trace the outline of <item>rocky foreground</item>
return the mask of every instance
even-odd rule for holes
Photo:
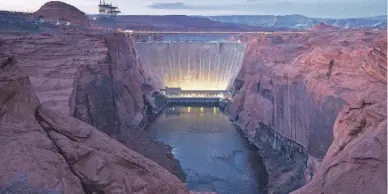
[[[164,193],[194,193],[187,190],[182,182],[176,177],[156,163],[129,149],[100,130],[72,116],[67,112],[69,107],[57,102],[64,99],[67,93],[57,92],[54,86],[63,85],[58,79],[66,80],[66,73],[55,71],[55,76],[47,76],[45,80],[40,80],[53,88],[41,88],[37,85],[32,84],[28,75],[17,64],[17,60],[12,54],[8,45],[2,40],[0,44],[0,120],[0,141],[2,145],[0,155],[0,193],[67,193],[71,194],[84,193],[153,193],[157,194]],[[35,93],[35,89],[45,92],[52,91],[57,98],[52,98],[52,102],[41,100]],[[43,74],[51,71],[45,70],[43,63],[36,79]],[[59,61],[50,65],[64,65]],[[117,38],[126,36],[110,35]],[[52,45],[43,41],[41,43]]]
[[[387,63],[386,59],[387,47],[386,31],[319,31],[317,27],[313,32],[302,34],[269,35],[256,38],[248,47],[242,69],[234,85],[234,95],[231,103],[227,109],[231,119],[240,127],[251,141],[261,149],[269,175],[269,193],[288,193],[307,183],[304,187],[293,193],[386,193],[386,173],[387,83]],[[274,151],[282,153],[280,158]]]
[[[153,140],[142,131],[134,129],[140,129],[146,125],[150,115],[160,110],[166,102],[154,89],[139,63],[137,54],[131,39],[122,34],[104,34],[72,29],[57,30],[53,33],[42,33],[38,34],[24,33],[1,34],[0,37],[4,39],[3,44],[12,47],[13,55],[18,59],[18,64],[29,77],[41,103],[65,114],[69,114],[95,127],[120,141],[130,148],[152,159],[184,180],[180,167],[170,154],[170,148]]]

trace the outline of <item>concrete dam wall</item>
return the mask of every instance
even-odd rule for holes
[[[176,42],[172,43],[135,43],[142,63],[146,72],[149,72],[155,82],[156,86],[161,88],[169,87],[180,88],[183,90],[226,90],[236,77],[241,68],[246,47],[246,43],[226,43],[194,42]]]

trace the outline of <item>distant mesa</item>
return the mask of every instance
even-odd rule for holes
[[[320,23],[318,24],[309,30],[312,31],[316,32],[325,31],[331,31],[338,30],[340,29],[334,26],[323,23]]]
[[[85,13],[73,6],[59,1],[50,1],[45,4],[37,11],[32,14],[36,19],[42,19],[46,21],[59,22],[64,23],[68,23],[72,25],[76,25],[86,27],[90,26],[89,20]]]

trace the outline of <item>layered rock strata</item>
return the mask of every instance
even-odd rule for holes
[[[169,147],[154,141],[141,130],[148,122],[148,117],[160,111],[167,101],[154,89],[152,82],[143,71],[133,44],[132,40],[123,34],[101,34],[83,30],[66,28],[49,33],[34,34],[24,33],[4,34],[0,35],[4,40],[6,45],[11,46],[14,54],[18,59],[19,65],[29,76],[40,102],[52,108],[65,114],[69,114],[101,130],[107,134],[118,139],[128,147],[152,159],[183,179],[184,177],[177,162],[171,156]]]
[[[201,194],[194,192],[189,192],[183,183],[176,177],[156,163],[133,151],[94,127],[75,118],[67,113],[55,110],[56,107],[49,103],[40,104],[28,77],[16,64],[16,60],[11,54],[2,41],[0,41],[0,114],[0,134],[1,150],[0,167],[1,171],[0,180],[0,193],[57,193],[72,194],[95,193],[142,193],[157,194],[161,193],[188,194]]]
[[[370,31],[344,31],[340,32],[328,32],[297,34],[270,35],[259,37],[248,46],[242,69],[234,85],[234,95],[231,103],[227,108],[230,117],[245,133],[251,141],[260,147],[270,147],[286,154],[286,159],[280,160],[270,156],[269,152],[263,153],[264,157],[268,155],[266,164],[269,171],[269,182],[275,185],[269,185],[271,193],[287,193],[298,188],[306,182],[310,181],[312,176],[316,172],[313,179],[321,179],[323,175],[318,173],[320,169],[325,168],[325,158],[320,167],[320,162],[324,157],[328,158],[332,154],[327,150],[336,145],[338,141],[347,135],[341,132],[347,130],[345,126],[336,124],[343,120],[343,115],[349,107],[364,108],[363,101],[368,105],[378,103],[386,103],[386,62],[385,58],[386,48],[386,38],[380,32]],[[294,175],[289,177],[295,184],[286,184],[287,176],[270,176],[278,173],[274,165],[287,166],[289,160],[294,162]],[[379,109],[378,119],[373,119],[370,124],[377,126],[387,114]],[[372,181],[373,177],[382,181],[386,181],[383,175],[386,171],[381,171],[379,175],[371,173],[366,176]],[[354,113],[349,119],[355,119],[362,116]],[[356,175],[360,176],[366,173],[355,171],[351,176]],[[387,148],[377,146],[373,149],[381,151]],[[321,187],[316,189],[314,193],[329,188]],[[366,131],[366,126],[362,125],[359,131]],[[353,183],[346,181],[347,187],[352,187]],[[381,166],[387,160],[380,158]],[[342,177],[351,172],[344,170]],[[377,190],[387,188],[382,184]],[[289,169],[282,173],[287,173],[292,171]],[[338,179],[330,176],[326,179]],[[334,181],[327,186],[333,186]]]

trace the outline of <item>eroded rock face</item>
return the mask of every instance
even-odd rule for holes
[[[39,105],[39,102],[28,77],[20,68],[16,66],[16,60],[4,46],[0,41],[0,136],[0,173],[0,193],[27,193],[34,192],[38,193],[61,192],[71,194],[80,194],[84,193],[81,182],[71,171],[65,159],[60,153],[55,145],[50,139],[35,118],[35,112]]]
[[[0,34],[1,38],[3,38],[6,44],[12,48],[13,53],[18,60],[18,64],[29,77],[41,103],[48,103],[58,111],[69,114],[74,112],[74,93],[78,83],[77,78],[77,73],[79,68],[87,66],[98,66],[106,60],[108,50],[104,43],[102,35],[83,31],[78,31],[65,29],[56,31],[50,33],[32,34],[24,33]]]
[[[140,65],[132,40],[123,34],[112,34],[104,36],[104,44],[107,49],[107,53],[106,58],[97,65],[85,65],[79,67],[76,92],[74,94],[75,104],[74,115],[82,120],[95,126],[110,135],[119,134],[130,129],[134,130],[142,127],[141,124],[146,118],[146,110],[145,103],[143,98],[142,85],[145,81],[144,73]]]
[[[161,110],[167,101],[153,88],[152,80],[148,79],[137,59],[137,54],[132,41],[123,34],[101,34],[87,31],[64,29],[53,33],[31,34],[0,34],[5,39],[5,43],[12,47],[21,67],[30,77],[33,86],[41,103],[65,114],[70,114],[87,123],[118,139],[128,147],[152,159],[178,176],[182,175],[179,165],[170,155],[168,147],[155,141],[144,132],[139,130],[147,124],[149,115]],[[130,135],[134,137],[127,138]]]
[[[39,194],[56,193],[72,194],[95,193],[143,193],[158,194],[163,193],[180,194],[197,193],[188,191],[184,184],[176,177],[156,163],[129,149],[104,133],[94,127],[79,120],[66,113],[56,111],[50,102],[40,105],[40,104],[27,75],[22,72],[20,68],[16,66],[16,60],[0,44],[0,102],[1,106],[0,111],[0,138],[2,146],[0,156],[0,193],[35,193]]]
[[[269,35],[258,38],[248,46],[244,63],[236,84],[233,98],[228,110],[231,119],[238,124],[254,143],[263,142],[268,142],[273,149],[285,152],[292,160],[297,151],[297,147],[290,144],[295,144],[303,146],[309,158],[306,167],[306,161],[302,164],[306,170],[304,181],[309,181],[314,172],[318,173],[313,179],[319,179],[323,174],[318,175],[319,169],[324,169],[325,158],[321,166],[319,161],[330,154],[330,149],[340,139],[344,138],[344,134],[338,132],[346,129],[337,126],[343,112],[348,107],[361,107],[363,100],[367,103],[373,99],[374,103],[385,102],[386,98],[386,38],[380,32],[366,31],[344,31],[340,32],[328,32],[287,35]],[[387,171],[381,171],[379,175],[370,174],[365,176],[374,177],[382,182],[386,181],[382,173]],[[289,140],[280,141],[273,139],[273,133],[281,135]],[[375,118],[369,125],[376,125],[383,121]],[[269,128],[271,134],[263,136],[261,132]],[[354,175],[367,174],[363,171],[353,171]],[[339,174],[335,176],[345,177],[353,175],[346,175],[348,171],[343,171],[343,175]],[[269,182],[277,182],[277,178],[271,180],[271,172],[269,172]],[[319,187],[311,193],[319,193],[323,187]],[[351,117],[355,119],[362,113],[354,113]],[[347,187],[352,187],[353,183],[345,181]],[[387,161],[380,158],[380,167]],[[338,182],[336,177],[332,177],[332,183]],[[384,190],[385,186],[380,186],[376,191]],[[337,188],[329,183],[327,187]],[[324,191],[336,191],[325,188]],[[382,148],[374,146],[377,151]],[[268,161],[266,165],[274,165]],[[345,192],[351,193],[352,189]],[[359,122],[364,123],[361,118]],[[295,174],[294,178],[300,176]],[[302,190],[308,192],[313,190]],[[325,178],[330,179],[330,175]],[[341,191],[341,187],[336,187]]]
[[[151,193],[155,194],[164,193],[189,193],[183,183],[176,177],[158,165],[154,162],[127,148],[107,135],[93,127],[74,118],[69,115],[58,113],[43,105],[38,111],[41,122],[48,134],[65,158],[73,172],[79,177],[83,184],[87,193],[99,192],[108,193]]]
[[[85,13],[73,6],[60,1],[52,1],[45,3],[40,9],[32,14],[35,18],[41,18],[45,20],[50,20],[53,22],[59,21],[62,22],[70,22],[70,24],[75,25],[86,27],[90,26],[89,20]]]
[[[386,193],[387,187],[387,177],[386,173],[387,169],[387,117],[386,74],[387,63],[386,59],[387,47],[387,40],[382,37],[374,41],[374,47],[370,52],[363,66],[366,74],[373,77],[369,77],[370,84],[378,89],[372,92],[361,93],[360,101],[353,103],[348,103],[338,116],[334,126],[334,140],[327,152],[319,168],[311,181],[307,185],[292,193]]]

